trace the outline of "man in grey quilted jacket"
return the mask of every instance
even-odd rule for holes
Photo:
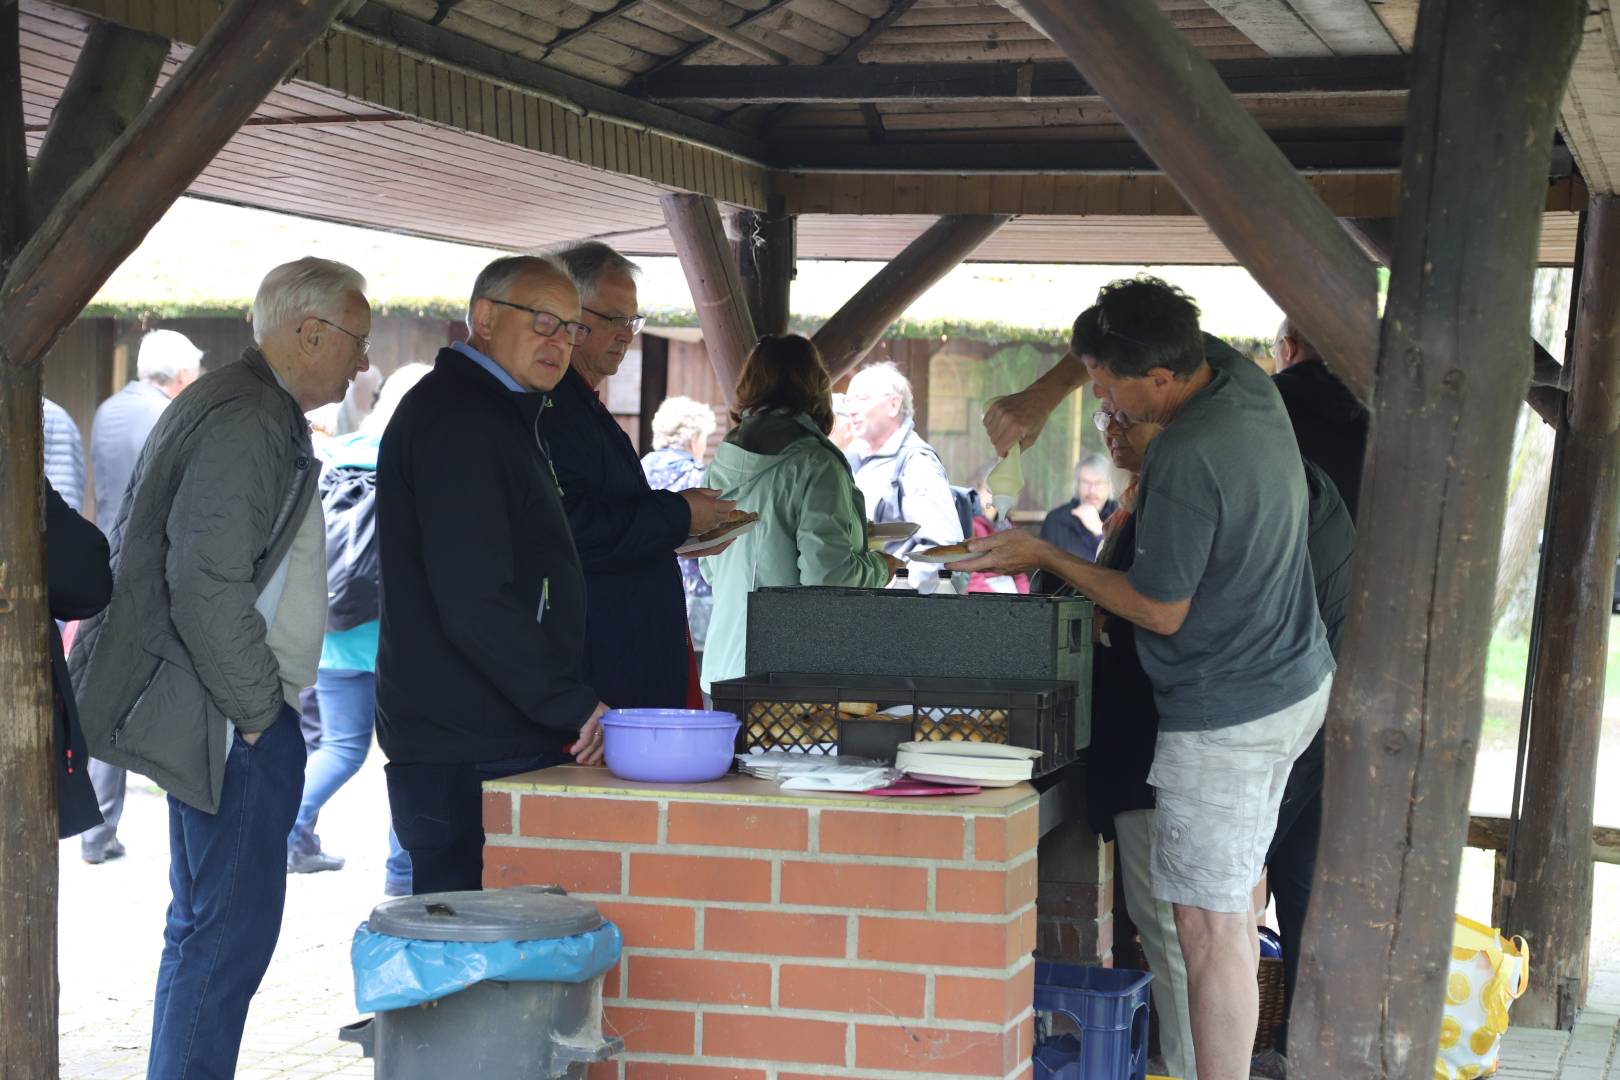
[[[111,605],[81,630],[70,663],[91,755],[154,778],[169,791],[172,893],[156,990],[149,1079],[196,1080],[233,1077],[248,1005],[269,963],[278,937],[285,895],[285,843],[301,798],[305,752],[297,714],[297,694],[315,680],[326,615],[324,532],[316,491],[318,470],[304,413],[342,399],[353,376],[365,369],[371,316],[360,274],[343,264],[308,257],[273,269],[262,282],[253,306],[254,349],[190,386],[166,408],[140,454],[111,537],[115,584]]]

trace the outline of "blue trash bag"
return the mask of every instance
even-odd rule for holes
[[[602,974],[619,962],[623,938],[615,924],[605,921],[593,931],[567,937],[534,941],[454,942],[411,939],[371,932],[365,922],[357,928],[351,947],[357,1006],[361,1012],[380,1012],[413,1006],[439,999],[483,981],[537,981],[580,983]]]

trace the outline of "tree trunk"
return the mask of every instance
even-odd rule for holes
[[[1512,931],[1525,935],[1537,964],[1538,975],[1515,1009],[1515,1020],[1530,1026],[1570,1028],[1584,995],[1592,910],[1593,873],[1591,840],[1598,751],[1601,734],[1612,591],[1620,517],[1620,279],[1620,198],[1596,195],[1589,209],[1563,458],[1547,536],[1549,566],[1540,603],[1543,619],[1515,877],[1517,884],[1510,908]]]
[[[1544,521],[1555,439],[1552,429],[1534,419],[1525,424],[1513,467],[1519,478],[1509,497],[1499,557],[1491,621],[1493,629],[1501,625],[1523,591],[1534,561]]]
[[[1526,332],[1551,139],[1586,8],[1585,0],[1426,0],[1421,10],[1405,136],[1399,225],[1374,398],[1374,430],[1362,496],[1364,530],[1358,542],[1356,582],[1329,716],[1324,821],[1348,823],[1321,852],[1290,1031],[1291,1071],[1304,1080],[1333,1077],[1410,1077],[1431,1075],[1446,987],[1457,883],[1482,706],[1484,669],[1513,425],[1532,367]]]

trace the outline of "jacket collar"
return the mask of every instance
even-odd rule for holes
[[[249,346],[243,352],[240,363],[247,371],[279,393],[288,413],[292,432],[296,438],[306,443],[310,442],[310,427],[296,400],[283,384],[270,365],[267,359],[257,347]]]
[[[471,384],[514,407],[518,407],[517,399],[521,397],[531,399],[541,407],[547,407],[557,392],[514,392],[509,390],[494,376],[460,350],[447,346],[440,350],[435,361],[435,367],[454,378]]]

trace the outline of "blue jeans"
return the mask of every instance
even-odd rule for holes
[[[310,748],[304,791],[295,824],[288,837],[288,851],[309,854],[322,850],[314,831],[320,810],[336,791],[359,770],[369,750],[374,726],[376,673],[359,670],[319,669],[316,687],[305,691],[301,698],[305,705],[301,719],[305,744]],[[410,859],[390,827],[386,878],[389,888],[396,893],[409,893],[412,879]]]
[[[233,1077],[249,1003],[267,969],[279,935],[286,889],[285,838],[293,822],[303,784],[305,751],[296,711],[285,706],[277,720],[251,746],[238,733],[232,736],[218,813],[209,814],[169,796],[172,893],[156,990],[148,1080],[228,1080]]]
[[[304,789],[295,824],[288,837],[288,852],[312,854],[322,850],[314,832],[316,820],[322,808],[338,789],[358,772],[369,751],[374,726],[376,677],[373,671],[337,670],[319,669],[315,691],[319,704],[320,736],[317,748],[310,754],[305,772]]]

